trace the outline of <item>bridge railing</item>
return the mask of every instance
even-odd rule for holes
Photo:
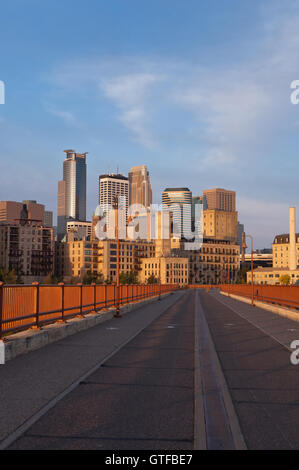
[[[41,285],[37,283],[30,285],[7,285],[0,282],[0,339],[7,334],[30,328],[38,328],[44,325],[59,321],[64,322],[68,319],[78,316],[83,316],[88,313],[96,313],[101,310],[116,306],[117,290],[117,285],[98,285],[94,284],[88,285],[67,285],[63,283],[56,285]],[[144,285],[119,285],[119,301],[121,305],[164,294],[179,289],[177,284],[146,284]]]
[[[254,284],[253,289],[253,300],[255,300],[285,307],[299,309],[299,286],[265,285]],[[220,290],[229,294],[239,295],[244,297],[251,298],[252,294],[252,286],[249,284],[228,284],[224,285],[219,285]]]

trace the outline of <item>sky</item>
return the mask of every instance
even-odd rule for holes
[[[103,173],[119,171],[126,175],[131,166],[147,164],[150,174],[155,203],[161,203],[161,192],[167,187],[188,187],[194,195],[201,195],[204,189],[219,187],[236,191],[239,221],[245,225],[245,231],[254,236],[254,248],[270,247],[275,234],[288,232],[288,208],[299,204],[298,176],[299,172],[299,106],[291,103],[291,82],[299,79],[299,1],[283,0],[88,0],[84,2],[76,0],[2,0],[0,6],[0,79],[5,85],[5,104],[0,104],[0,200],[37,200],[55,213],[57,204],[57,181],[62,178],[63,149],[73,149],[79,153],[87,152],[87,215],[90,220],[98,200],[98,176]]]

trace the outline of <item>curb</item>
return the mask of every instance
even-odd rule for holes
[[[16,357],[41,348],[47,345],[84,330],[88,329],[113,318],[116,308],[109,308],[108,311],[99,311],[96,313],[88,313],[82,318],[76,317],[66,321],[66,323],[55,323],[47,325],[38,330],[31,329],[16,333],[7,337],[4,337],[4,341],[0,341],[4,346],[5,361],[13,359]],[[148,299],[144,299],[134,303],[125,305],[120,309],[121,315],[137,309],[145,305],[157,301],[158,296],[155,296]],[[161,299],[171,294],[171,292],[161,294]]]
[[[260,301],[254,300],[254,305],[265,310],[271,311],[271,312],[288,318],[295,321],[299,322],[299,311],[298,313],[286,308],[280,307],[262,302]],[[251,304],[251,300],[234,294],[229,294],[225,292],[220,292],[220,294],[227,296],[246,303]]]

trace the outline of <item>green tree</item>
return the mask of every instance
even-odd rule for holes
[[[288,274],[284,274],[279,277],[279,280],[280,284],[285,285],[290,285],[291,279],[291,278]]]
[[[99,284],[103,284],[103,277],[102,273],[95,272],[91,272],[89,269],[84,276],[83,279],[83,284],[90,284],[94,283]]]
[[[49,274],[49,275],[44,278],[42,282],[42,284],[51,285],[57,285],[59,283],[63,281],[62,277],[58,277],[54,275]]]
[[[14,269],[9,271],[3,268],[0,268],[0,281],[6,284],[15,284],[20,283],[21,279],[19,275],[17,275]]]
[[[137,272],[133,271],[128,272],[130,273],[121,272],[119,276],[119,283],[124,285],[127,284],[138,284],[138,277]]]
[[[152,274],[148,277],[147,281],[147,284],[158,284],[159,280],[154,274]]]

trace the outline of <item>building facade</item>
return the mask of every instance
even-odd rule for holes
[[[189,265],[189,284],[218,284],[232,282],[236,280],[240,267],[240,250],[238,244],[225,240],[219,240],[204,238],[201,248],[198,250],[185,250],[181,248],[173,248],[173,252],[188,259]]]
[[[204,237],[213,238],[217,240],[227,240],[232,241],[237,243],[238,235],[238,213],[235,211],[227,211],[215,209],[208,209],[203,211],[203,222],[202,224]]]
[[[145,284],[148,282],[149,278],[153,277],[156,281],[162,284],[177,284],[181,287],[188,284],[189,269],[188,266],[188,258],[179,257],[175,256],[169,256],[165,257],[163,256],[161,257],[150,257],[141,259],[141,268],[139,272],[139,279],[141,283]]]
[[[87,153],[80,154],[75,152],[74,150],[65,150],[66,157],[63,163],[63,179],[58,182],[58,195],[57,218],[57,228],[58,238],[60,239],[66,234],[66,224],[67,220],[71,220],[86,221],[86,157]]]
[[[69,241],[56,243],[56,275],[63,278],[68,283],[72,277],[76,277],[82,280],[87,271],[102,275],[104,280],[110,282],[116,282],[117,256],[117,244],[116,240],[109,239],[103,240],[79,240],[75,238]],[[141,268],[141,258],[155,256],[155,246],[154,242],[140,241],[120,240],[120,273],[128,274],[132,272],[137,273]]]
[[[42,281],[46,276],[54,274],[54,250],[53,229],[48,227],[32,224],[20,225],[22,224],[6,224],[0,223],[0,266],[8,270],[14,270],[17,275],[21,276],[23,283],[30,283],[36,281]]]
[[[129,173],[129,201],[130,205],[137,204],[142,205],[147,209],[152,203],[152,191],[150,181],[149,173],[146,165],[141,165],[139,166],[132,167]]]
[[[74,221],[67,221],[67,235],[71,234],[69,233],[73,233],[75,234],[77,239],[81,239],[90,240],[92,237],[92,222],[86,221],[88,222]]]
[[[182,238],[190,233],[192,229],[192,225],[191,221],[192,217],[192,192],[187,188],[166,188],[162,194],[162,206],[164,211],[171,211],[171,233],[173,237],[178,238]]]
[[[35,225],[44,225],[45,206],[36,202],[32,200],[27,200],[22,202],[8,201],[0,201],[0,223],[14,224],[18,224],[28,219],[32,221]]]
[[[228,190],[221,188],[215,188],[202,191],[204,196],[205,196],[207,201],[208,209],[212,209],[221,210],[229,212],[232,211],[232,212],[236,211],[236,195],[235,191]]]
[[[103,214],[107,214],[110,208],[114,206],[116,196],[120,197],[121,196],[119,208],[126,211],[126,219],[127,217],[129,202],[129,183],[128,178],[120,174],[106,174],[99,176],[99,205],[101,210]]]

